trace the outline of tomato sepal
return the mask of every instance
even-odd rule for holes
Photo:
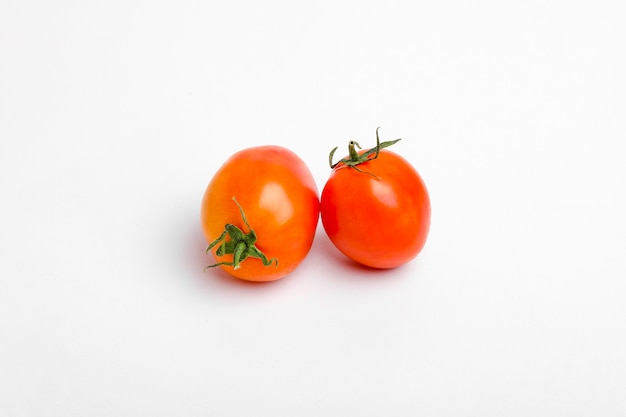
[[[338,148],[338,147],[333,148],[329,155],[329,164],[331,169],[334,169],[341,164],[354,169],[359,172],[370,175],[378,179],[381,179],[379,177],[372,173],[361,170],[358,165],[378,158],[381,149],[383,149],[393,145],[401,140],[400,138],[395,140],[380,142],[378,131],[379,131],[379,126],[376,130],[376,147],[370,149],[364,152],[357,151],[357,148],[362,149],[358,142],[351,140],[348,145],[349,154],[348,158],[344,158],[333,164],[333,157]]]
[[[256,232],[250,227],[242,207],[233,195],[232,198],[239,208],[243,221],[249,231],[248,233],[243,232],[238,226],[229,223],[225,225],[225,229],[222,234],[208,245],[206,251],[207,255],[211,249],[220,244],[215,252],[217,256],[233,255],[233,261],[222,261],[205,267],[205,270],[211,268],[219,266],[232,266],[235,270],[240,268],[242,262],[249,258],[255,258],[260,259],[264,266],[268,267],[272,265],[278,266],[278,259],[274,258],[269,258],[255,246],[257,239]],[[226,241],[227,236],[230,240]]]

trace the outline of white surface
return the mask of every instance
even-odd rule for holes
[[[0,9],[0,416],[626,416],[626,169],[624,163],[626,131],[626,34],[623,5],[619,1],[445,2],[130,1],[2,1]],[[334,250],[320,228],[311,254],[293,275],[270,285],[246,285],[215,271],[203,274],[205,244],[198,223],[200,198],[213,173],[230,154],[249,145],[274,144],[290,147],[308,163],[321,189],[328,174],[327,154],[336,145],[344,152],[349,138],[372,146],[377,125],[383,139],[404,138],[394,148],[414,164],[429,186],[433,206],[432,229],[426,247],[417,260],[395,271],[377,272],[351,266]]]

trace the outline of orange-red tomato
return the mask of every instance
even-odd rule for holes
[[[274,281],[292,272],[308,254],[312,245],[319,217],[319,200],[316,184],[308,168],[296,154],[285,148],[277,146],[261,146],[242,150],[230,157],[215,174],[206,189],[201,205],[201,225],[210,249],[216,261],[213,266],[219,266],[232,276],[251,281]]]
[[[354,151],[355,142],[351,142],[349,155],[335,166],[321,194],[321,217],[324,228],[331,241],[344,255],[361,264],[375,268],[385,269],[397,267],[410,261],[421,251],[426,241],[430,226],[431,209],[429,195],[423,180],[409,162],[398,154],[382,149],[375,153],[373,148],[365,158],[365,152]],[[385,147],[398,141],[382,143]],[[357,158],[363,158],[362,162],[354,163]]]

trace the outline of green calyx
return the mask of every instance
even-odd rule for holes
[[[340,164],[353,168],[359,172],[371,175],[378,179],[377,175],[361,170],[358,165],[368,161],[376,159],[379,156],[380,150],[389,147],[402,139],[398,139],[390,141],[380,142],[378,133],[379,127],[376,130],[376,147],[370,149],[360,154],[359,153],[356,148],[361,149],[361,146],[355,141],[350,141],[348,145],[349,155],[347,158],[342,159],[335,163],[333,163],[333,158],[338,147],[336,147],[330,152],[329,159],[329,164],[332,170]]]
[[[216,255],[220,256],[227,255],[233,255],[233,262],[220,262],[207,266],[204,270],[222,265],[231,266],[235,269],[240,268],[242,262],[248,258],[256,258],[261,260],[264,266],[269,266],[273,264],[278,265],[278,260],[275,258],[268,259],[266,255],[259,250],[255,245],[257,238],[255,231],[249,225],[243,209],[234,196],[232,198],[239,208],[244,223],[249,230],[247,234],[233,224],[226,224],[224,232],[219,237],[209,244],[206,253],[208,254],[211,249],[217,245],[221,244],[216,251]],[[228,236],[229,240],[226,240]]]

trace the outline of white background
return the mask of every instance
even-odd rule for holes
[[[620,1],[315,1],[27,1],[0,0],[0,416],[626,416],[626,81],[626,16]],[[199,201],[213,173],[235,150],[270,143],[288,147],[305,159],[321,189],[329,173],[327,152],[353,139],[371,147],[378,125],[382,140],[404,138],[393,148],[414,164],[429,187],[433,211],[430,237],[420,257],[404,267],[383,273],[353,266],[334,249],[320,227],[310,255],[293,275],[272,284],[250,285],[202,268],[209,263],[199,223]]]

